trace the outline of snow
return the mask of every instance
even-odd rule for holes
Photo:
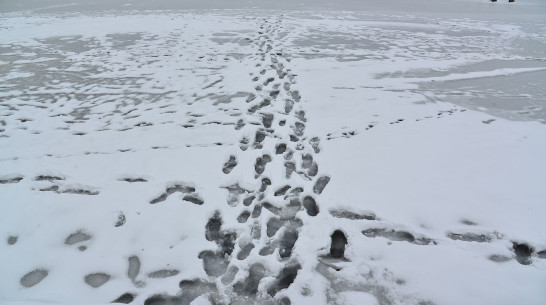
[[[546,152],[545,70],[546,40],[545,5],[539,1],[498,2],[463,0],[420,1],[242,2],[189,1],[184,3],[135,1],[55,2],[46,5],[28,1],[8,4],[0,15],[0,291],[1,304],[107,304],[112,302],[136,304],[499,304],[545,304],[546,236],[544,232]]]

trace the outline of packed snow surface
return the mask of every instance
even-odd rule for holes
[[[1,4],[0,22],[0,304],[222,304],[537,305],[546,304],[546,32],[545,6],[541,1],[491,2],[483,0],[389,1],[240,1],[145,1],[43,2],[26,0]]]

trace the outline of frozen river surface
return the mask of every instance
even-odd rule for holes
[[[546,303],[546,179],[546,5],[538,1],[498,2],[463,0],[417,1],[305,2],[123,1],[74,3],[67,1],[42,2],[27,0],[1,4],[0,13],[0,304],[218,304],[501,305]]]

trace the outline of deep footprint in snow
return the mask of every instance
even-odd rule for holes
[[[334,258],[342,258],[344,257],[345,247],[348,243],[347,239],[345,235],[342,231],[338,230],[335,230],[331,236],[330,256]]]
[[[306,196],[303,200],[303,205],[306,211],[309,216],[314,216],[318,215],[319,211],[319,209],[314,198],[310,196]]]
[[[26,274],[20,279],[20,283],[23,287],[28,288],[32,287],[36,285],[42,281],[48,274],[48,270],[42,269],[36,269]]]
[[[516,260],[521,264],[523,265],[527,265],[531,264],[531,256],[534,251],[533,247],[525,243],[521,243],[513,242],[513,249],[516,256]]]

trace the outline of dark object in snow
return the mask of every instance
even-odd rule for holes
[[[531,264],[531,256],[534,251],[533,247],[527,244],[523,243],[519,243],[513,242],[513,249],[516,255],[516,259],[519,263],[523,265],[527,265]]]
[[[340,230],[336,230],[331,236],[331,244],[330,255],[334,258],[342,258],[344,257],[345,245],[348,243],[345,234],[341,231]]]

